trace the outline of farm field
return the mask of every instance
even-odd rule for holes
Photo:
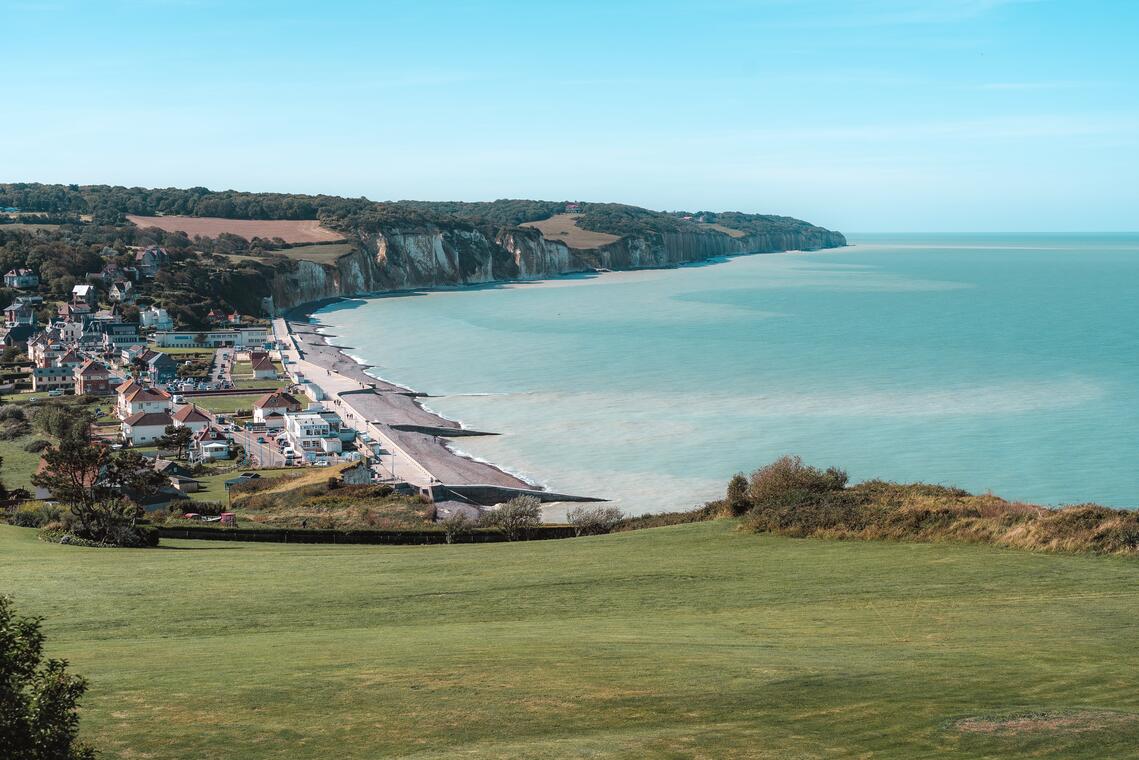
[[[302,245],[273,251],[273,255],[282,255],[295,260],[302,260],[325,264],[333,263],[343,256],[355,250],[356,246],[351,243],[330,243],[326,244]],[[232,262],[237,263],[245,261],[263,262],[265,259],[255,256],[231,254],[226,257]]]
[[[248,239],[255,237],[267,238],[278,237],[290,243],[308,243],[339,240],[343,238],[342,234],[322,227],[317,220],[242,220],[211,217],[163,216],[141,216],[127,214],[127,220],[140,227],[157,227],[169,232],[182,231],[191,236],[215,237],[222,233],[229,233]]]
[[[590,249],[609,244],[619,240],[621,236],[586,230],[577,226],[576,221],[580,214],[558,214],[547,219],[523,224],[524,227],[532,227],[539,230],[545,238],[563,242],[571,248]]]
[[[22,614],[44,615],[49,655],[65,658],[92,683],[82,716],[82,733],[109,757],[376,758],[722,757],[1033,758],[1139,757],[1139,658],[1134,658],[1139,571],[1136,559],[1038,554],[976,546],[798,540],[740,533],[729,520],[581,539],[511,544],[404,547],[300,545],[170,541],[153,550],[90,550],[38,542],[34,530],[0,526],[0,593],[11,594]]]

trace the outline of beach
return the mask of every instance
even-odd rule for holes
[[[520,493],[531,494],[546,502],[599,500],[594,498],[551,493],[488,462],[476,460],[453,450],[449,444],[452,438],[494,433],[466,430],[459,423],[425,409],[418,399],[424,396],[410,389],[373,376],[366,371],[370,367],[349,356],[350,347],[340,346],[307,311],[295,310],[288,318],[274,320],[274,330],[289,348],[283,351],[308,380],[319,386],[349,424],[379,440],[384,452],[377,463],[380,472],[405,481],[432,495],[443,515],[449,511],[470,511],[491,506]]]

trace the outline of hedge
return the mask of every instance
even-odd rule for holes
[[[226,528],[189,525],[191,526],[157,526],[160,538],[180,539],[296,543],[419,545],[446,544],[446,533],[442,530],[392,530],[386,531],[278,528],[270,527],[244,528]],[[530,529],[523,540],[542,540],[572,538],[575,534],[572,526],[550,525]],[[486,543],[507,541],[506,535],[495,529],[475,529],[469,533],[453,537],[454,543]]]

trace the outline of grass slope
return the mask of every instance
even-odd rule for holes
[[[1128,558],[1046,555],[980,546],[803,540],[745,534],[724,521],[566,541],[443,547],[351,547],[172,542],[166,550],[90,550],[38,543],[33,531],[0,526],[0,592],[13,594],[22,613],[45,615],[50,655],[66,658],[93,683],[84,712],[84,734],[113,757],[365,758],[403,756],[420,758],[675,757],[1137,757],[1139,658],[1135,658],[1139,562]],[[952,727],[961,718],[1080,708],[1112,711],[1045,731],[961,732]]]

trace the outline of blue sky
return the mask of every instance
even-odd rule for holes
[[[330,193],[379,199],[487,199],[511,197],[624,201],[661,209],[733,209],[794,215],[846,231],[1019,230],[1139,230],[1139,3],[1129,0],[705,0],[701,2],[315,2],[214,0],[0,0],[5,95],[0,113],[0,179]]]

